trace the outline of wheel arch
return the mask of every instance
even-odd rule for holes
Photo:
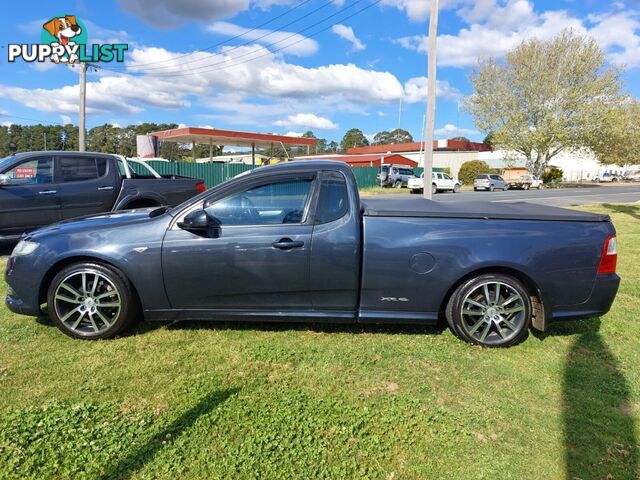
[[[40,305],[46,303],[47,297],[47,292],[50,284],[56,274],[69,265],[80,262],[91,262],[106,266],[118,270],[129,282],[137,301],[140,302],[140,296],[137,287],[126,272],[118,265],[97,256],[85,255],[75,255],[61,259],[52,265],[43,277],[39,287],[38,300]]]
[[[508,266],[486,266],[468,272],[459,278],[449,289],[445,295],[440,306],[441,315],[444,315],[448,303],[455,290],[462,284],[474,277],[484,274],[500,274],[509,275],[520,281],[525,287],[529,293],[532,301],[532,325],[536,330],[543,331],[547,329],[547,318],[550,316],[547,314],[543,295],[541,290],[535,281],[527,274],[521,270]]]

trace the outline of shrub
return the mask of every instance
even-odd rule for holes
[[[490,173],[493,171],[486,162],[479,160],[474,160],[472,161],[468,161],[462,164],[459,171],[458,177],[461,182],[466,185],[473,184],[474,179],[477,175],[485,173]]]
[[[553,183],[560,182],[563,177],[563,169],[556,167],[552,166],[547,168],[543,174],[542,173],[541,178],[544,183]]]

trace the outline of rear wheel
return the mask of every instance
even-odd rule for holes
[[[483,274],[467,281],[458,287],[449,300],[446,313],[448,322],[454,333],[467,342],[488,347],[507,347],[519,342],[527,335],[531,322],[531,305],[530,296],[523,284],[513,276],[498,274]]]
[[[397,180],[394,184],[394,188],[400,189],[402,186],[402,182],[401,180]]]
[[[489,190],[491,192],[493,192],[495,190],[495,186],[494,185],[490,185]]]
[[[529,184],[525,184],[523,187],[524,190],[529,190],[530,186]]]
[[[453,189],[453,193],[459,193],[460,189],[460,185],[459,184],[455,184]]]
[[[437,192],[437,188],[436,184],[432,184],[432,194],[436,194]]]
[[[138,311],[138,303],[131,284],[124,275],[113,267],[91,262],[79,262],[66,267],[54,277],[49,287],[47,296],[49,317],[63,333],[74,338],[87,339],[100,339],[112,337],[124,330],[134,319]]]
[[[509,188],[509,184],[505,184],[502,190],[503,191],[507,191]]]

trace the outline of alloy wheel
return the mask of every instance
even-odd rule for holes
[[[106,275],[96,270],[87,269],[71,273],[59,283],[54,293],[54,309],[61,323],[65,325],[68,329],[81,336],[94,336],[111,327],[120,314],[122,307],[122,297],[115,284]]]
[[[508,342],[520,333],[527,321],[526,316],[525,300],[517,290],[506,283],[497,281],[488,281],[478,285],[465,296],[461,304],[461,325],[467,334],[481,344],[494,345]]]

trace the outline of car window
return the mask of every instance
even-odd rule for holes
[[[344,176],[337,172],[324,172],[320,184],[320,189],[316,211],[315,218],[318,223],[326,223],[334,221],[344,216],[348,210],[348,194],[347,185]]]
[[[437,173],[437,177],[438,179],[442,179],[443,177],[444,176],[440,173]]]
[[[497,175],[490,175],[491,179],[495,180],[499,180],[498,181],[502,179]]]
[[[205,203],[205,209],[210,216],[215,218],[222,225],[271,225],[303,223],[305,210],[309,196],[310,188],[312,183],[311,179],[304,179],[270,183],[256,186],[244,191],[236,193],[212,203]]]
[[[401,169],[401,174],[404,175],[414,175],[414,171],[411,169]]]
[[[482,180],[486,179],[486,175],[478,175],[474,178],[477,180]]]
[[[382,172],[387,172],[388,174],[389,170],[389,166],[384,166],[380,167],[380,168]]]
[[[52,157],[40,157],[36,158],[32,158],[13,167],[4,173],[8,178],[11,185],[48,184],[53,182],[53,161]]]
[[[449,180],[453,179],[449,176],[450,175],[445,174],[443,174],[443,178]]]
[[[63,182],[72,182],[96,179],[105,175],[106,171],[106,158],[80,157],[72,156],[74,157],[60,157],[60,170]]]
[[[392,171],[393,174],[398,174],[398,170],[397,168],[393,168]]]

